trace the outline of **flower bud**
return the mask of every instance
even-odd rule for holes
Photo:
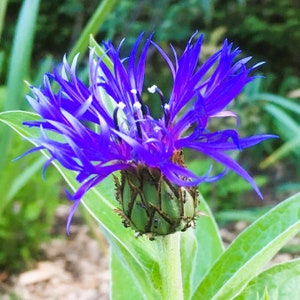
[[[117,209],[117,213],[121,216],[125,227],[130,227],[136,231],[138,235],[143,234],[147,234],[152,238],[157,235],[167,235],[179,231],[184,231],[194,224],[194,220],[196,216],[196,210],[198,203],[198,198],[197,187],[186,187],[178,186],[170,182],[162,173],[158,168],[152,168],[139,164],[136,169],[126,170],[121,171],[121,183],[115,176],[116,192],[117,199],[121,205],[121,209]]]

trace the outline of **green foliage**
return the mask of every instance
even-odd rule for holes
[[[46,179],[48,184],[41,184],[40,172],[46,159],[34,155],[15,162],[11,160],[16,157],[28,148],[28,144],[15,137],[12,144],[13,148],[8,158],[10,162],[5,170],[5,176],[0,176],[0,181],[1,189],[0,194],[1,198],[0,207],[0,269],[11,272],[20,271],[27,267],[37,259],[41,255],[40,250],[40,244],[50,238],[49,231],[53,222],[54,211],[58,203],[60,189],[59,178],[51,167],[46,173]]]
[[[117,1],[115,0],[111,0],[109,1],[103,1],[98,7],[85,27],[80,36],[80,37],[75,44],[70,54],[69,55],[69,59],[70,61],[74,58],[77,53],[81,53],[83,57],[83,53],[88,49],[90,35],[96,34],[98,30],[101,25],[105,20],[107,16],[111,11]]]
[[[148,34],[154,30],[156,41],[166,45],[171,41],[177,46],[182,46],[187,37],[197,30],[204,32],[207,40],[212,33],[219,28],[225,29],[226,37],[245,52],[249,53],[258,61],[262,60],[268,62],[263,68],[264,74],[268,74],[268,81],[272,81],[271,92],[283,94],[299,86],[299,70],[298,47],[300,39],[299,21],[300,13],[299,3],[293,0],[273,1],[256,1],[232,0],[228,1],[214,0],[146,1],[125,0],[119,1],[115,8],[108,16],[98,32],[97,40],[111,38],[116,43],[126,36],[128,43],[128,47],[143,30]],[[76,41],[87,22],[99,5],[99,0],[64,0],[59,2],[55,1],[41,1],[39,16],[37,20],[35,45],[34,49],[35,65],[48,54],[54,55],[56,59],[60,60],[63,54],[67,52]],[[16,16],[22,0],[9,1],[7,9],[6,26],[3,37],[3,47],[7,59],[12,39]],[[155,58],[153,64],[159,63]],[[59,23],[59,30],[56,28]],[[125,27],[124,24],[131,24]]]
[[[265,148],[256,147],[255,152],[255,160],[260,161],[259,167],[265,169],[271,166],[275,166],[279,161],[288,162],[293,166],[290,170],[285,170],[288,177],[285,182],[276,186],[276,191],[284,190],[287,191],[299,190],[299,184],[293,181],[295,174],[300,172],[299,158],[300,152],[300,129],[299,125],[300,107],[298,100],[264,92],[262,85],[262,78],[259,78],[246,87],[243,94],[237,100],[232,109],[238,111],[243,121],[241,129],[246,133],[255,127],[257,132],[271,132],[278,135],[279,139],[272,142],[274,143],[264,143]],[[260,158],[267,156],[264,160]],[[264,152],[257,152],[261,149]],[[253,160],[254,156],[250,156]]]
[[[275,300],[288,299],[298,299],[300,292],[299,280],[300,282],[300,258],[295,260],[276,265],[268,269],[252,279],[248,284],[241,294],[234,298],[236,300],[269,299]]]
[[[300,110],[300,106],[298,102],[290,99],[275,95],[264,93],[260,93],[262,94],[257,94],[254,100],[258,100],[268,102],[263,108],[271,115],[276,128],[279,135],[284,140],[284,144],[281,146],[274,152],[262,163],[262,167],[267,167],[268,165],[276,163],[278,160],[293,154],[298,158],[300,154],[300,128],[299,124]]]
[[[245,207],[245,203],[241,202],[240,200],[245,193],[252,190],[251,185],[242,178],[232,171],[229,170],[227,174],[222,178],[215,182],[205,183],[201,183],[200,188],[201,193],[208,202],[211,208],[215,212],[231,209],[232,208],[237,209]],[[214,164],[211,160],[207,159],[193,159],[191,154],[187,152],[187,161],[191,161],[188,166],[193,172],[200,176],[204,174],[208,171],[211,166],[213,166],[212,170],[213,174],[219,174],[224,171],[222,167],[218,164]],[[256,175],[254,179],[256,183],[260,188],[264,186],[268,181],[266,176],[260,175],[262,176]],[[248,152],[248,149],[244,151]],[[258,200],[260,198],[257,196]]]
[[[300,85],[299,78],[295,77],[299,75],[299,52],[298,47],[300,39],[299,21],[300,15],[300,3],[292,0],[274,1],[245,1],[245,5],[239,5],[233,1],[225,1],[219,0],[215,3],[214,26],[226,25],[227,31],[227,37],[236,43],[240,48],[249,53],[258,60],[266,61],[267,63],[264,67],[264,73],[270,75],[270,73],[275,74],[272,85],[273,92],[282,94]],[[288,87],[283,83],[290,80],[290,78],[294,78],[294,83]],[[282,89],[283,85],[286,89]]]
[[[219,258],[212,267],[207,275],[199,285],[194,295],[193,299],[198,299],[202,297],[205,299],[232,299],[261,269],[288,240],[300,230],[300,193],[283,202],[260,218],[240,234]],[[287,278],[280,278],[284,282]],[[211,285],[212,281],[215,284]]]
[[[283,94],[288,91],[299,86],[299,62],[298,47],[300,40],[299,20],[300,16],[300,5],[292,0],[276,1],[238,1],[234,0],[226,1],[217,0],[205,1],[192,0],[184,1],[141,1],[127,0],[121,2],[105,22],[97,39],[100,39],[105,36],[116,41],[126,37],[129,42],[129,47],[139,33],[144,31],[148,34],[154,30],[156,40],[162,44],[171,42],[177,46],[182,44],[185,39],[197,30],[204,32],[207,39],[213,31],[219,28],[224,28],[226,32],[226,37],[245,52],[250,54],[258,61],[264,61],[268,62],[263,68],[263,73],[268,74],[269,82],[272,76],[272,83],[271,87],[273,92]],[[132,26],[122,26],[128,23]],[[154,64],[158,63],[155,59]]]
[[[276,184],[270,181],[275,178],[271,176],[267,184],[272,187],[273,193],[279,194],[284,191],[290,193],[294,191],[299,191],[300,184],[297,181],[297,177],[300,171],[299,159],[300,139],[299,135],[300,129],[299,125],[300,107],[297,97],[297,90],[291,91],[290,95],[294,95],[294,99],[283,96],[265,92],[265,88],[263,85],[264,78],[256,78],[254,81],[247,85],[243,92],[229,108],[238,113],[240,120],[241,120],[239,130],[243,136],[254,134],[269,133],[277,134],[278,138],[246,151],[240,156],[240,160],[255,170],[260,169],[264,172],[268,168],[275,170],[279,162],[282,166],[284,164],[292,166],[289,168],[284,166],[284,182],[276,182]],[[260,162],[256,166],[255,162]]]
[[[34,260],[38,258],[40,244],[49,238],[49,230],[53,220],[54,212],[59,200],[60,180],[57,174],[50,169],[47,173],[48,186],[41,185],[40,173],[45,160],[34,156],[22,159],[22,162],[11,162],[17,157],[28,149],[28,144],[22,142],[14,136],[12,131],[7,126],[0,126],[0,133],[1,138],[0,143],[1,152],[0,163],[0,257],[0,270],[5,270],[11,272],[20,271],[26,267]],[[41,51],[39,44],[40,39],[46,38],[48,47],[52,46],[49,37],[40,31],[45,26],[50,33],[53,28],[57,33],[57,22],[48,23],[50,18],[54,16],[48,12],[57,8],[57,3],[42,1],[41,13],[38,18],[39,0],[30,1],[26,0],[22,1],[17,0],[8,4],[6,17],[6,24],[10,24],[12,16],[16,19],[17,17],[14,13],[15,8],[21,6],[16,26],[6,26],[3,36],[4,42],[1,46],[0,57],[0,81],[6,81],[6,85],[0,85],[0,110],[24,108],[26,103],[24,95],[28,90],[24,81],[34,82],[36,86],[40,84],[44,73],[49,71],[53,64],[53,56],[47,56],[40,63],[35,55],[34,61],[36,76],[32,76],[29,71],[31,63],[32,52]],[[73,51],[78,51],[88,47],[90,33],[96,32],[115,2],[116,1],[103,1],[99,6],[75,46]],[[83,1],[75,0],[61,3],[57,15],[68,15],[73,21],[73,14],[78,13],[79,17],[83,17]],[[0,36],[2,29],[4,13],[7,2],[0,3]],[[33,41],[35,28],[40,34],[33,48]],[[59,38],[64,38],[63,47],[65,47],[65,41],[64,30],[60,30]],[[68,28],[66,32],[69,36],[72,28]],[[81,32],[82,25],[75,32]],[[22,124],[20,123],[18,128],[22,131]],[[11,121],[16,118],[13,114]],[[36,78],[31,81],[31,76]]]
[[[251,280],[258,283],[263,292],[260,276],[267,276],[262,273],[258,275],[266,264],[300,229],[300,193],[284,201],[261,217],[238,236],[228,248],[224,251],[214,219],[202,197],[200,209],[205,215],[198,218],[196,229],[190,229],[180,234],[180,248],[173,247],[168,248],[168,242],[162,238],[152,241],[143,236],[137,239],[131,230],[120,225],[120,219],[113,211],[116,204],[113,193],[113,182],[111,178],[107,178],[102,184],[88,192],[82,204],[99,223],[109,242],[113,253],[111,263],[114,268],[112,280],[122,286],[134,286],[134,295],[139,299],[169,299],[173,295],[178,295],[174,299],[231,299],[242,293],[255,293],[257,285],[253,285]],[[38,119],[37,115],[20,111],[1,113],[0,120],[12,128],[23,137],[34,137],[34,132],[21,126],[22,121]],[[270,275],[266,281],[267,291],[261,294],[267,299],[267,295],[272,295],[274,286],[279,286],[289,279],[291,274],[299,274],[299,263],[285,264],[281,276],[277,275],[280,269],[268,269]],[[56,165],[56,167],[73,190],[78,188],[75,174]],[[112,288],[112,295],[119,299],[129,296],[127,289],[121,290],[113,283]],[[180,260],[162,259],[164,251],[163,247],[167,247],[175,257],[180,253]],[[174,281],[178,290],[182,289],[183,298],[176,292],[166,290]],[[298,280],[291,282],[289,293],[293,296],[297,288]],[[173,239],[174,235],[170,235],[168,239]],[[179,265],[173,267],[171,263]]]

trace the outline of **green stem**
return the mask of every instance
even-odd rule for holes
[[[180,232],[175,232],[177,233],[167,235],[163,237],[157,238],[158,246],[157,248],[160,259],[161,281],[162,283],[162,295],[164,300],[170,300],[168,299],[177,300],[182,300],[183,298],[182,278],[181,267],[180,244]]]

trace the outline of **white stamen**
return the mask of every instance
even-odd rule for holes
[[[150,87],[149,86],[148,90],[151,94],[152,92],[152,94],[156,92],[157,88],[157,87],[158,86],[154,85]]]
[[[160,129],[160,127],[156,126],[155,125],[154,130],[157,134],[158,133]]]
[[[170,105],[169,104],[165,104],[164,107],[164,109],[169,110],[170,109]]]
[[[138,93],[136,89],[131,89],[131,93],[136,95]]]
[[[119,101],[118,106],[122,111],[126,106],[124,102],[123,102],[120,102]]]
[[[133,105],[133,107],[137,109],[141,109],[141,104],[139,102],[135,102]]]

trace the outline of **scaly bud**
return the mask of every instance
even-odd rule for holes
[[[138,235],[143,234],[147,234],[152,238],[157,235],[165,235],[173,233],[177,231],[184,231],[194,224],[194,220],[196,216],[196,210],[198,203],[198,198],[197,187],[184,187],[178,186],[170,182],[162,173],[158,168],[152,168],[139,164],[136,169],[121,171],[121,182],[115,177],[117,199],[121,205],[121,209],[117,209],[117,213],[121,216],[125,227],[130,227],[136,231]],[[178,150],[172,157],[183,165],[182,154]]]

